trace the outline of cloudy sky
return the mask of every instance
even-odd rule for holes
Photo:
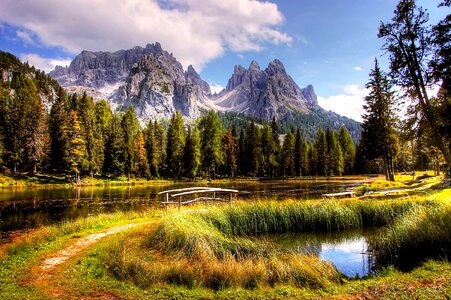
[[[217,91],[226,85],[235,65],[240,64],[246,67],[255,59],[264,69],[271,60],[278,58],[284,63],[288,72],[302,88],[312,83],[323,107],[360,121],[362,100],[366,93],[364,87],[376,56],[385,68],[387,58],[380,49],[383,42],[377,39],[377,30],[380,23],[391,19],[397,0],[273,0],[268,1],[246,0],[32,0],[1,0],[0,17],[0,49],[9,52],[41,69],[49,71],[56,65],[65,65],[82,50],[103,51],[113,51],[140,46],[144,47],[148,43],[160,42],[165,50],[171,52],[186,68],[190,63],[200,72],[202,77]],[[440,0],[417,0],[418,4],[429,10],[431,22],[435,23],[446,14],[445,9],[436,7]]]

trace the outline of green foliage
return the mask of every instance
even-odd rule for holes
[[[218,169],[223,163],[222,142],[223,131],[223,127],[218,115],[218,114],[210,110],[207,115],[200,118],[199,124],[201,144],[201,152],[202,168],[209,178],[211,176],[215,177]]]
[[[326,135],[323,129],[321,128],[320,128],[317,133],[317,134],[314,146],[315,148],[315,156],[313,156],[313,161],[314,159],[316,172],[319,175],[327,175],[328,171],[328,153],[327,148],[328,150]]]
[[[69,166],[70,170],[76,174],[75,180],[77,183],[81,180],[79,174],[80,174],[82,167],[86,162],[85,161],[86,154],[85,141],[82,134],[82,129],[78,119],[78,115],[76,111],[71,110],[68,117],[68,121],[67,125],[64,129],[64,133],[67,138],[67,147],[65,155],[66,164]]]
[[[228,129],[222,139],[223,148],[224,156],[224,164],[225,174],[231,177],[235,177],[237,170],[238,150],[238,146],[234,135],[231,129]]]
[[[366,104],[363,106],[367,113],[363,116],[364,122],[362,125],[363,130],[362,134],[361,143],[367,159],[371,159],[382,158],[384,162],[384,169],[387,180],[394,181],[394,159],[399,149],[399,141],[394,127],[395,117],[393,109],[395,101],[391,85],[386,74],[381,71],[376,60],[375,63],[375,69],[370,72],[370,80],[365,87],[371,91],[365,99]]]
[[[121,126],[123,131],[124,151],[124,157],[125,161],[124,163],[125,171],[129,180],[132,173],[136,171],[134,168],[136,160],[135,155],[135,141],[140,131],[140,127],[139,122],[134,109],[131,105],[122,117]]]
[[[172,117],[169,126],[167,134],[166,162],[167,168],[167,176],[174,178],[179,178],[182,173],[183,167],[183,156],[185,141],[185,131],[183,122],[181,114],[177,111]]]
[[[339,133],[338,138],[343,155],[344,171],[344,173],[349,175],[354,173],[354,165],[356,153],[356,147],[348,131],[345,127],[342,127]]]
[[[118,115],[114,115],[111,121],[109,129],[107,133],[106,146],[105,151],[104,172],[110,174],[119,175],[123,174],[125,167],[124,163],[125,151],[124,133],[121,124],[121,117]]]
[[[198,129],[195,127],[191,132],[191,127],[189,127],[188,130],[185,147],[184,154],[184,172],[191,180],[195,180],[201,163],[201,151],[200,147],[201,143]]]
[[[284,177],[285,176],[291,176],[295,175],[295,159],[294,155],[295,145],[295,137],[291,131],[290,130],[285,136],[281,151],[282,158],[281,160],[283,172]]]
[[[328,129],[326,138],[327,138],[328,165],[328,175],[341,175],[344,171],[344,164],[343,153],[340,144],[337,139],[335,131]]]

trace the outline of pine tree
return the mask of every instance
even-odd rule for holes
[[[245,175],[247,171],[246,158],[246,150],[247,152],[246,145],[246,138],[245,134],[244,129],[241,129],[241,130],[238,141],[238,147],[237,166],[237,170],[240,175]]]
[[[342,152],[341,147],[337,139],[335,131],[328,128],[326,137],[327,139],[328,159],[329,157],[328,164],[329,164],[328,169],[328,175],[336,175],[341,176],[344,170],[344,161]]]
[[[327,149],[327,141],[325,133],[323,129],[319,128],[317,132],[317,134],[314,147],[316,152],[315,159],[315,167],[317,175],[323,176],[328,174],[328,161],[329,161]]]
[[[400,0],[397,6],[391,23],[382,23],[379,28],[378,37],[385,40],[384,48],[390,55],[390,74],[396,85],[402,88],[399,90],[412,100],[410,110],[412,116],[410,124],[415,130],[417,123],[417,116],[421,115],[432,137],[432,141],[436,147],[440,149],[448,164],[451,165],[451,151],[449,137],[440,130],[439,119],[434,110],[434,106],[428,94],[427,87],[437,79],[448,82],[449,77],[449,38],[449,15],[444,21],[444,31],[439,30],[439,35],[445,39],[435,39],[428,25],[429,17],[426,11],[420,7],[417,7],[414,0]],[[436,59],[432,64],[432,71],[428,64],[433,53]],[[444,60],[444,55],[448,48],[448,58]],[[443,5],[449,6],[449,2],[444,1]],[[441,73],[448,70],[448,75]],[[434,48],[439,51],[433,52]]]
[[[67,126],[68,112],[68,107],[67,105],[68,101],[67,96],[64,90],[60,87],[56,92],[56,96],[55,101],[52,106],[50,113],[49,122],[50,146],[50,165],[52,170],[58,172],[62,172],[66,169],[65,166],[65,153],[67,145],[67,139],[64,130]]]
[[[297,129],[295,137],[294,152],[294,169],[297,177],[298,176],[302,176],[303,174],[302,166],[303,154],[304,140],[301,133],[300,129]]]
[[[223,145],[225,160],[224,162],[226,175],[230,177],[234,177],[236,176],[237,168],[237,164],[238,146],[237,144],[234,136],[231,129],[229,128],[223,137],[222,141]]]
[[[166,162],[168,174],[171,177],[179,178],[181,176],[183,169],[183,157],[185,142],[185,131],[183,122],[181,114],[177,111],[172,117],[169,126],[167,136],[167,149],[166,153],[167,155]]]
[[[140,126],[134,109],[131,105],[125,113],[122,118],[121,124],[124,135],[124,145],[125,171],[129,181],[132,176],[130,175],[136,171],[134,168],[135,164],[135,150],[134,152],[135,142],[136,138],[140,130]]]
[[[83,137],[85,141],[86,155],[85,159],[86,163],[85,170],[89,172],[90,176],[93,177],[94,173],[98,173],[102,167],[104,157],[102,145],[102,132],[97,127],[95,111],[95,106],[92,98],[85,93],[81,97],[77,97],[76,102],[76,107],[82,129]]]
[[[209,178],[212,174],[215,178],[216,171],[223,161],[222,150],[222,141],[223,129],[222,124],[217,113],[213,111],[209,111],[208,114],[202,117],[199,123],[201,144],[202,162],[202,168],[206,173]]]
[[[67,126],[64,129],[65,136],[67,136],[67,146],[65,159],[66,161],[66,165],[69,166],[70,170],[75,173],[75,180],[78,184],[80,181],[80,176],[81,168],[84,163],[83,161],[86,155],[85,142],[83,138],[81,126],[78,120],[78,115],[76,111],[72,110],[69,113]]]
[[[157,148],[157,143],[155,135],[155,130],[153,122],[150,120],[147,127],[144,131],[144,136],[146,152],[147,152],[147,158],[151,175],[157,177],[159,176],[158,169],[159,171],[159,160]]]
[[[339,134],[338,139],[342,150],[344,163],[344,173],[348,175],[354,173],[354,166],[356,151],[356,147],[346,127],[342,127]]]
[[[258,129],[252,121],[247,130],[245,143],[244,148],[245,146],[245,162],[243,162],[246,166],[247,175],[251,176],[255,176],[258,172],[259,168],[259,158],[260,154],[259,143],[259,134]]]
[[[200,138],[198,129],[195,127],[191,132],[191,127],[189,127],[188,130],[185,147],[184,154],[184,168],[186,176],[191,180],[195,180],[196,178],[201,161]]]
[[[113,115],[110,124],[108,131],[106,142],[104,168],[104,172],[107,173],[112,174],[117,176],[123,174],[125,168],[124,161],[125,152],[124,139],[124,135],[123,130],[121,126],[121,117],[118,115]]]
[[[387,180],[394,181],[394,159],[398,150],[398,139],[393,125],[395,116],[393,112],[394,98],[394,94],[391,89],[391,85],[386,74],[381,71],[376,60],[374,69],[370,74],[370,79],[366,86],[370,93],[365,99],[366,104],[363,106],[367,113],[363,116],[362,133],[361,141],[368,159],[382,158],[384,162],[384,170]]]
[[[278,175],[278,169],[281,163],[280,164],[281,158],[281,148],[279,136],[279,132],[278,125],[275,119],[275,118],[272,119],[271,128],[272,138],[274,150],[273,152],[274,154],[274,159],[271,172],[270,177],[273,177]]]
[[[94,115],[96,132],[94,136],[95,136],[94,146],[97,152],[95,156],[94,167],[93,169],[96,171],[103,171],[104,169],[106,147],[107,147],[108,132],[113,118],[113,115],[110,108],[108,103],[104,99],[95,103],[94,110]]]
[[[147,153],[146,151],[144,138],[142,132],[138,132],[138,133],[135,139],[134,146],[134,165],[133,169],[136,173],[139,178],[143,177],[148,178],[150,178],[150,173],[149,166],[147,158]]]
[[[291,131],[286,134],[286,135],[283,143],[281,153],[282,151],[282,159],[283,175],[286,176],[293,176],[295,173],[295,168],[294,170],[295,164],[294,158],[295,142],[295,137],[292,131]]]
[[[154,130],[155,140],[155,147],[156,149],[154,153],[157,166],[156,173],[158,177],[159,171],[159,170],[163,168],[164,165],[166,160],[166,156],[167,138],[165,134],[165,132],[162,125],[156,121],[155,121],[153,126]]]

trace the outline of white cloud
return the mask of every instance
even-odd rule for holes
[[[210,83],[210,87],[212,94],[213,94],[221,92],[224,88],[225,87],[219,84],[212,83],[211,85]]]
[[[333,96],[327,97],[318,97],[318,101],[320,106],[327,110],[333,111],[339,114],[353,119],[362,122],[362,114],[365,112],[363,108],[364,99],[368,94],[368,90],[361,88],[357,85],[347,85],[342,88],[342,93]]]
[[[71,63],[71,59],[67,58],[66,59],[62,58],[57,59],[47,58],[42,57],[36,54],[25,54],[20,57],[20,58],[23,62],[27,62],[31,65],[35,66],[37,69],[45,71],[46,73],[52,70],[58,65],[63,66],[67,66]]]
[[[361,67],[357,66],[353,68],[355,71],[362,71],[363,69]]]
[[[3,0],[0,12],[0,21],[19,26],[34,35],[46,46],[57,46],[75,54],[82,50],[111,51],[130,48],[137,45],[144,46],[148,43],[160,42],[165,49],[171,52],[186,66],[191,63],[199,70],[209,61],[222,55],[227,49],[238,52],[247,51],[260,51],[267,43],[276,44],[291,44],[292,38],[278,29],[285,21],[276,4],[265,1],[249,0],[151,0],[144,1],[134,0],[83,0],[73,1],[43,0],[39,1],[31,0]]]

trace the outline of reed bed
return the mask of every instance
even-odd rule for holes
[[[397,268],[408,271],[417,266],[428,259],[443,259],[448,260],[451,253],[451,205],[428,206],[416,207],[404,215],[400,216],[393,226],[388,228],[380,234],[377,238],[370,240],[370,245],[377,254],[377,263],[383,265],[394,264]]]

